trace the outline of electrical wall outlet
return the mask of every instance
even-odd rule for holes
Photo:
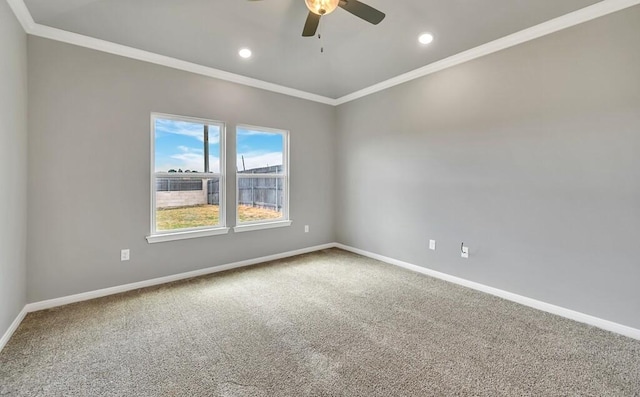
[[[461,257],[467,259],[469,258],[469,248],[465,246],[462,246],[461,249]]]
[[[309,225],[305,225],[304,229],[305,233],[309,233]]]
[[[430,240],[429,243],[429,248],[430,250],[434,250],[435,252],[436,248],[436,241],[434,240]]]
[[[121,261],[129,261],[130,259],[130,249],[122,249],[121,252]]]

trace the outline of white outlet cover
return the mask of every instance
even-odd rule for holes
[[[305,233],[309,233],[309,225],[305,225],[305,229],[304,227]]]
[[[436,250],[436,241],[434,240],[430,240],[429,243],[429,249],[432,250]]]
[[[130,260],[130,250],[128,249],[124,249],[122,250],[121,251],[121,261],[126,261]]]
[[[461,257],[464,258],[469,258],[469,248],[463,246],[462,248]]]

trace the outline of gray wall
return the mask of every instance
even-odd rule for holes
[[[640,26],[639,6],[440,72],[338,107],[338,181],[336,189],[336,233],[339,242],[620,323],[640,329],[640,257],[637,249],[640,236]],[[470,247],[470,260],[461,259],[459,251],[462,240]],[[428,239],[437,239],[437,251],[428,251]]]
[[[39,38],[28,37],[30,135],[29,208],[28,301],[33,302],[288,251],[334,241],[332,219],[327,214],[333,213],[333,151],[335,127],[335,108],[324,105]],[[235,125],[240,123],[291,130],[291,183],[290,216],[294,222],[291,227],[148,245],[145,239],[150,227],[150,112],[160,112],[221,120],[227,123],[229,153],[235,152]],[[227,185],[230,204],[235,201],[235,174],[230,172]],[[119,253],[122,248],[131,248],[131,262],[120,262]],[[235,156],[228,156],[227,169],[235,170]],[[235,208],[229,205],[228,222],[235,220]],[[311,225],[311,233],[304,234],[305,224]]]
[[[27,36],[15,18],[6,1],[0,1],[0,168],[3,172],[0,188],[0,337],[3,335],[26,303],[26,275],[27,170]]]

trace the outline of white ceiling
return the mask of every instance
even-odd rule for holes
[[[108,41],[331,98],[338,98],[453,55],[599,2],[594,0],[368,0],[364,2],[386,13],[387,18],[375,27],[340,9],[322,18],[319,30],[321,38],[302,38],[301,34],[307,11],[303,0],[24,0],[36,23]],[[420,32],[432,32],[436,40],[429,46],[421,46],[416,39]],[[250,47],[255,55],[247,61],[236,55],[241,47]]]

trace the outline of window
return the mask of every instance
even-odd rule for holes
[[[150,243],[225,233],[229,231],[225,226],[225,174],[224,169],[225,141],[224,123],[208,120],[160,114],[152,114],[151,120],[152,134],[152,214],[151,235],[147,238]]]
[[[236,131],[237,189],[236,195],[237,213],[237,225],[235,231],[245,231],[290,225],[288,208],[289,180],[288,157],[289,135],[287,131],[277,130],[262,127],[238,126]]]

